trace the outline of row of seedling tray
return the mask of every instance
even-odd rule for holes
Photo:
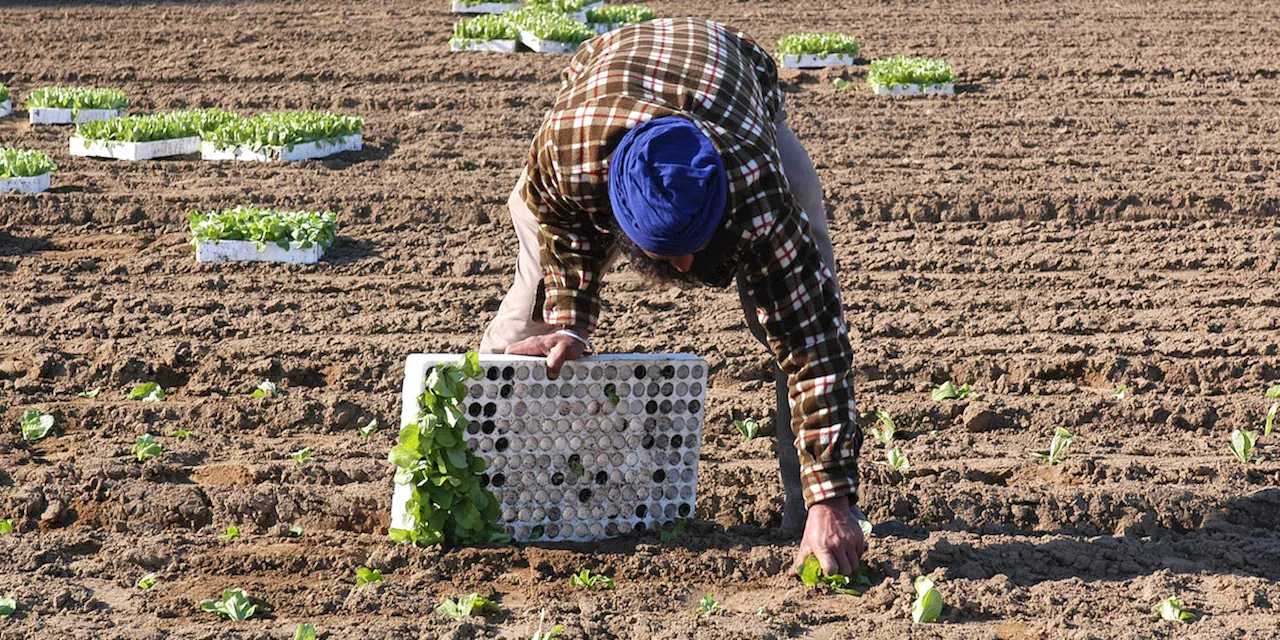
[[[655,13],[649,8],[637,5],[620,5],[584,4],[579,0],[558,0],[553,3],[533,3],[523,8],[513,5],[487,5],[493,7],[504,6],[517,8],[511,11],[480,16],[455,23],[454,36],[450,41],[451,51],[490,52],[515,52],[523,48],[542,53],[573,53],[582,42],[622,26],[643,22],[655,18]]]
[[[945,60],[930,58],[910,58],[901,55],[871,61],[867,77],[868,84],[877,95],[954,94],[955,72]],[[854,37],[836,33],[803,33],[789,35],[778,41],[776,46],[784,67],[797,68],[817,68],[855,65],[860,45]]]

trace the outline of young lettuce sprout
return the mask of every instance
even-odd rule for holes
[[[798,572],[799,579],[807,586],[825,585],[838,594],[859,596],[862,592],[855,587],[869,587],[871,583],[867,575],[869,568],[865,563],[860,563],[855,575],[847,576],[840,574],[825,574],[816,555],[810,554]]]
[[[275,398],[283,395],[283,391],[279,389],[277,385],[273,382],[264,380],[255,389],[251,395],[251,399]]]
[[[884,425],[884,429],[876,428],[872,428],[872,434],[874,438],[887,445],[895,438],[897,429],[894,421],[889,413],[884,410],[877,410],[876,416],[880,422]]]
[[[15,599],[6,597],[0,597],[0,616],[11,616],[17,609],[17,603]]]
[[[220,536],[220,539],[226,540],[230,540],[235,539],[240,537],[241,535],[239,528],[235,525],[228,525],[225,533]]]
[[[378,420],[375,418],[365,425],[358,428],[358,431],[363,439],[368,439],[372,434],[378,430],[379,426]]]
[[[1037,459],[1043,465],[1049,466],[1059,464],[1063,461],[1066,451],[1073,441],[1075,435],[1063,428],[1059,427],[1051,441],[1050,446],[1047,452],[1032,452],[1031,455]]]
[[[585,569],[580,572],[572,575],[570,581],[571,586],[582,587],[588,590],[592,590],[603,589],[608,590],[617,588],[614,580],[607,576],[599,574],[592,574],[589,569]]]
[[[187,439],[196,434],[184,428],[178,428],[171,432],[170,436],[176,439],[183,440]]]
[[[474,593],[460,598],[455,601],[446,598],[435,608],[435,612],[455,620],[474,615],[483,615],[487,612],[496,614],[501,612],[500,608],[492,601]]]
[[[89,390],[85,390],[81,392],[77,393],[77,396],[83,398],[92,399],[97,397],[101,391],[100,387]]]
[[[940,385],[932,391],[931,397],[936,402],[951,399],[960,399],[967,398],[971,392],[970,386],[967,383],[957,388],[952,381],[948,380]]]
[[[383,577],[380,571],[375,569],[371,569],[366,567],[359,567],[356,573],[356,586],[361,586],[373,583],[379,583],[383,581]]]
[[[912,606],[912,619],[918,623],[931,623],[936,621],[941,612],[943,605],[941,594],[934,586],[934,582],[925,575],[915,578],[914,585],[917,597]]]
[[[886,462],[881,462],[877,461],[873,463],[882,466],[887,466],[896,470],[906,470],[910,469],[910,463],[908,458],[899,447],[896,446],[890,449],[886,449]]]
[[[546,614],[545,608],[540,611],[539,621],[537,629],[530,640],[552,640],[564,630],[563,626],[557,624],[548,630],[544,631],[544,626]]]
[[[1256,441],[1255,433],[1248,431],[1234,430],[1231,434],[1229,446],[1229,451],[1243,464],[1247,464],[1253,460],[1254,456],[1253,451]]]
[[[292,640],[317,640],[318,635],[315,626],[311,623],[302,623],[297,628]]]
[[[1126,398],[1128,394],[1128,386],[1125,384],[1121,384],[1115,391],[1112,397],[1118,400],[1122,400]]]
[[[1280,412],[1280,400],[1272,404],[1267,414],[1265,422],[1263,435],[1269,437],[1272,433],[1277,413]]]
[[[141,577],[136,583],[136,588],[143,590],[147,590],[153,587],[158,581],[157,575],[153,572]]]
[[[0,535],[12,534],[15,530],[14,528],[12,519],[4,519],[0,521]]]
[[[309,447],[305,447],[290,454],[293,459],[299,464],[307,464],[315,461],[312,455],[312,449]]]
[[[698,611],[702,616],[708,616],[717,612],[722,611],[712,593],[706,593],[699,602]]]
[[[1195,619],[1195,615],[1188,611],[1184,611],[1182,601],[1176,597],[1170,597],[1160,602],[1153,607],[1153,611],[1159,615],[1163,620],[1171,622],[1184,623]]]
[[[137,437],[135,444],[135,453],[138,461],[142,462],[159,456],[163,453],[163,449],[160,443],[156,441],[152,435],[148,433]]]
[[[289,528],[287,533],[289,537],[298,538],[302,537],[304,534],[304,528],[300,525],[294,525]]]
[[[759,423],[753,419],[734,420],[734,426],[740,433],[742,437],[742,442],[747,442],[755,439],[758,435],[760,427]]]
[[[219,599],[212,599],[201,601],[200,610],[206,612],[212,612],[234,621],[241,621],[246,620],[253,616],[258,606],[250,604],[250,598],[246,592],[239,588],[224,590]]]
[[[833,85],[836,89],[841,91],[848,90],[853,88],[853,84],[844,78],[837,77],[832,80]]]
[[[48,435],[55,425],[55,420],[53,416],[37,410],[28,410],[23,413],[20,424],[23,439],[27,441],[37,441],[43,439]]]
[[[158,383],[154,382],[147,382],[135,386],[131,390],[126,393],[126,397],[131,400],[136,400],[144,402],[158,402],[164,399],[165,393]]]

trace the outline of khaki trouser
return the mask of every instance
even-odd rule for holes
[[[508,345],[533,336],[553,333],[557,327],[532,320],[539,282],[543,277],[538,240],[538,221],[520,196],[524,179],[523,175],[508,199],[508,205],[520,246],[514,282],[484,334],[480,349],[484,353],[502,353]],[[785,112],[781,112],[777,121],[778,148],[783,170],[795,198],[809,219],[811,235],[832,273],[837,271],[827,225],[821,183],[807,152],[785,122]],[[806,514],[799,476],[800,467],[791,426],[787,378],[775,364],[775,448],[786,495],[783,528],[795,530],[803,526]],[[746,323],[752,334],[768,349],[766,335],[757,318],[754,304],[747,294],[742,276],[738,276],[738,290]]]

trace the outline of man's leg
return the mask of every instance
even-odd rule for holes
[[[523,173],[508,201],[508,206],[519,243],[519,249],[514,282],[500,306],[495,317],[485,330],[480,347],[481,353],[503,353],[508,345],[530,337],[555,332],[555,327],[532,319],[533,309],[538,303],[537,296],[538,286],[543,276],[540,260],[537,219],[519,195],[525,180]]]
[[[806,151],[781,118],[777,123],[779,153],[783,169],[794,196],[809,220],[811,236],[822,254],[827,267],[836,275],[836,264],[826,221],[821,182]],[[800,477],[800,466],[791,425],[791,412],[788,398],[789,387],[786,375],[775,365],[775,447],[785,494],[785,503],[782,521],[783,530],[799,532],[804,526],[807,516]],[[738,280],[738,289],[747,324],[753,335],[768,348],[767,336],[756,318],[754,303],[747,294],[741,275]]]

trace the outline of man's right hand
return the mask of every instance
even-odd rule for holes
[[[511,355],[546,356],[549,375],[551,379],[557,378],[562,367],[565,362],[581,358],[585,351],[585,345],[577,339],[567,335],[553,333],[531,337],[512,344],[506,348],[505,353]]]

